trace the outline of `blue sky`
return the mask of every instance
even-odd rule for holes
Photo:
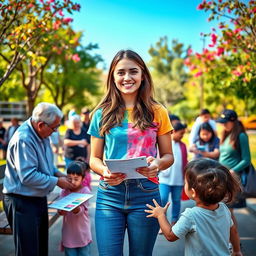
[[[84,31],[83,44],[93,43],[97,43],[99,48],[96,52],[100,54],[105,61],[105,64],[108,69],[110,63],[116,52],[122,49],[131,49],[139,53],[146,62],[150,60],[150,56],[148,53],[150,46],[156,44],[160,37],[167,36],[170,43],[173,39],[177,39],[186,46],[191,45],[195,51],[202,51],[203,43],[200,37],[200,32],[208,33],[214,25],[207,22],[208,14],[203,11],[195,9],[202,0],[122,0],[76,0],[81,6],[80,12],[73,15],[73,29]]]

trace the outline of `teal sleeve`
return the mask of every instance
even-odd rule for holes
[[[102,118],[102,109],[98,109],[93,115],[92,120],[91,120],[89,128],[87,132],[89,135],[99,138],[105,138],[102,136],[100,136],[101,116]]]
[[[241,133],[239,136],[239,141],[241,156],[241,161],[232,169],[236,172],[239,172],[243,170],[248,166],[250,165],[251,161],[250,151],[249,144],[248,136],[244,133]]]

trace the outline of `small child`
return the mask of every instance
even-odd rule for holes
[[[170,203],[167,203],[164,208],[160,207],[156,200],[153,200],[155,206],[147,205],[150,210],[145,210],[145,212],[150,213],[147,217],[153,217],[157,218],[161,229],[167,240],[172,242],[184,237],[185,239],[185,256],[195,256],[199,255],[206,256],[226,256],[230,255],[229,248],[229,240],[233,247],[233,256],[241,256],[239,236],[235,226],[231,218],[230,212],[226,205],[221,201],[231,202],[236,194],[240,189],[239,183],[231,174],[228,169],[217,162],[217,161],[205,158],[201,158],[189,162],[186,167],[185,178],[185,191],[189,198],[196,202],[196,206],[192,208],[188,208],[183,212],[175,225],[171,226],[166,217],[166,212]]]
[[[185,175],[184,173],[185,167],[187,163],[187,152],[186,145],[181,141],[185,133],[186,125],[179,122],[173,124],[173,128],[172,141],[171,140],[172,145],[174,160],[174,164],[167,169],[159,173],[159,183],[160,183],[159,187],[162,204],[163,206],[167,203],[169,196],[171,193],[172,207],[172,215],[171,219],[173,225],[177,221],[180,213],[181,203],[181,197],[184,185],[184,179]],[[161,230],[159,233],[161,234]]]
[[[211,126],[208,122],[205,122],[200,125],[198,133],[198,138],[195,142],[190,148],[189,151],[194,153],[195,155],[195,159],[198,158],[205,157],[217,160],[219,157],[220,152],[219,151],[219,145],[220,141],[218,137],[216,136],[215,132]]]
[[[64,249],[66,256],[70,256],[74,255],[81,256],[90,256],[90,244],[92,241],[91,229],[90,224],[88,209],[88,201],[85,202],[70,212],[65,211],[61,210],[59,212],[60,215],[63,215],[62,238],[61,244]],[[82,193],[91,193],[91,190],[86,186],[82,185],[87,167],[84,162],[78,161],[74,161],[69,164],[67,170],[67,174],[68,178],[72,183],[75,187],[72,191],[67,189],[62,190],[61,197],[67,196],[69,194],[73,192]]]

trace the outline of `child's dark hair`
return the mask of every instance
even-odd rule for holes
[[[86,171],[89,167],[88,163],[82,161],[76,160],[72,162],[68,165],[67,172],[67,174],[75,174],[83,177],[83,178],[85,177],[85,173]]]
[[[186,165],[185,170],[185,175],[189,190],[193,188],[196,192],[200,200],[206,205],[215,204],[224,200],[227,203],[232,201],[237,193],[237,192],[242,191],[238,180],[231,174],[229,170],[218,162],[214,160],[206,158],[199,159],[193,160]]]
[[[204,143],[204,141],[200,138],[200,134],[201,130],[206,130],[212,134],[211,139],[210,138],[209,143],[213,142],[215,137],[216,137],[215,133],[212,127],[208,122],[205,122],[200,125],[198,133],[199,141]]]

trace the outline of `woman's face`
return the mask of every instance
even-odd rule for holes
[[[234,126],[234,122],[230,121],[227,122],[223,124],[224,129],[226,132],[230,132],[233,128]]]
[[[203,129],[201,129],[200,132],[199,136],[201,137],[199,138],[205,142],[209,142],[212,136],[212,133],[210,131]]]
[[[128,95],[137,95],[137,93],[143,79],[142,76],[142,71],[140,67],[133,61],[129,59],[124,58],[118,62],[114,70],[113,77],[114,75],[114,81],[117,88],[121,93],[123,96]]]

